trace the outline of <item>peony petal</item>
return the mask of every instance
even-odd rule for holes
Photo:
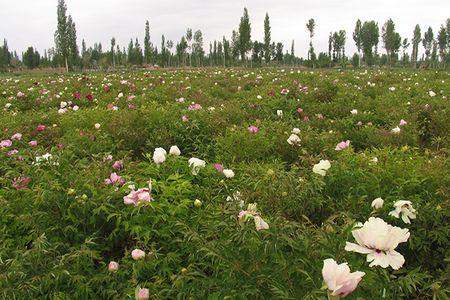
[[[373,252],[373,250],[367,248],[354,243],[346,242],[345,250],[348,251],[357,252],[363,254],[368,254]]]

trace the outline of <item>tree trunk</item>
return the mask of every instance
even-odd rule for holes
[[[65,64],[67,74],[69,71],[68,63],[68,59],[69,58],[65,57]]]
[[[358,51],[358,67],[361,67],[361,56],[359,48]]]

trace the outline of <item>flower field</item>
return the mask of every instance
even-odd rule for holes
[[[450,293],[450,73],[445,71],[387,70],[361,70],[221,69],[165,70],[106,73],[0,76],[0,299],[327,299],[448,299]]]

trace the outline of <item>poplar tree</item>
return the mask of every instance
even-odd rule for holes
[[[308,52],[308,60],[309,60],[313,61],[313,67],[314,67],[313,55],[315,58],[314,50],[312,42],[312,39],[314,35],[315,26],[315,22],[313,18],[312,18],[310,19],[309,19],[307,24],[306,25],[307,28],[309,32],[310,38],[310,45],[309,43],[310,48]]]
[[[364,62],[369,66],[373,64],[373,51],[375,46],[375,52],[379,41],[379,31],[378,24],[374,21],[367,21],[362,24],[361,30],[361,44],[364,56]]]
[[[422,41],[422,44],[425,50],[425,60],[428,61],[430,57],[433,45],[434,40],[434,36],[433,31],[431,27],[429,27],[427,31],[424,33],[424,37]]]
[[[186,34],[187,47],[189,51],[189,64],[191,68],[192,66],[192,58],[191,60],[192,54],[192,40],[193,36],[192,29],[190,28],[188,28]]]
[[[70,71],[69,70],[69,61],[70,43],[69,36],[68,31],[69,33],[68,23],[66,14],[67,10],[67,7],[64,0],[58,0],[57,11],[57,29],[54,36],[55,40],[56,51],[60,55],[63,60],[65,64],[66,72]]]
[[[193,50],[192,50],[197,60],[197,66],[200,66],[202,62],[204,54],[203,45],[203,35],[201,31],[202,30],[198,30],[194,33],[193,40]]]
[[[113,67],[115,67],[115,57],[114,48],[116,44],[116,41],[114,37],[111,40],[111,52]]]
[[[361,50],[362,46],[361,33],[361,27],[362,29],[361,21],[358,19],[356,23],[355,28],[353,35],[353,39],[357,48],[358,52],[358,68],[361,64]]]
[[[264,24],[264,58],[266,63],[270,62],[270,52],[271,34],[271,30],[269,16],[267,12],[265,17]]]
[[[395,54],[397,53],[401,45],[401,38],[399,34],[400,33],[395,32],[395,24],[392,19],[388,19],[382,28],[382,38],[384,46],[385,50],[386,48],[387,60],[388,64],[391,65]]]
[[[150,38],[150,34],[149,21],[147,20],[145,24],[145,28],[144,47],[144,58],[145,64],[147,64],[151,63],[152,49]]]
[[[413,64],[413,67],[415,68],[417,67],[418,51],[418,47],[421,41],[421,30],[419,25],[417,24],[414,29],[412,43],[412,51],[411,60]]]
[[[247,63],[246,56],[249,50],[251,50],[252,46],[251,39],[251,26],[250,22],[247,8],[244,8],[244,12],[242,17],[241,18],[239,26],[239,47],[241,58],[245,62],[245,66],[247,66]]]
[[[174,45],[172,40],[168,40],[166,43],[167,48],[168,50],[169,60],[168,62],[170,68],[171,65],[171,59],[172,53],[172,49]]]
[[[446,28],[442,25],[440,28],[437,38],[437,40],[439,48],[439,55],[441,59],[442,65],[445,66],[445,62],[447,53],[448,39]]]

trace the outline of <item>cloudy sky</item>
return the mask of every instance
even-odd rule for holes
[[[68,11],[76,22],[79,46],[83,37],[89,46],[96,42],[102,42],[105,49],[113,35],[121,46],[127,46],[131,37],[138,37],[142,44],[144,32],[145,19],[150,21],[152,43],[159,46],[162,34],[177,42],[189,27],[202,30],[206,49],[212,39],[221,39],[224,34],[229,38],[233,29],[237,28],[244,7],[248,7],[252,28],[252,39],[263,40],[263,22],[266,11],[270,16],[273,40],[283,42],[286,49],[290,49],[291,40],[295,40],[296,55],[306,56],[308,44],[308,35],[305,25],[308,19],[312,17],[316,20],[316,34],[313,41],[317,52],[326,51],[329,32],[343,29],[347,30],[347,54],[355,51],[352,35],[356,20],[376,20],[380,26],[389,18],[393,18],[398,32],[404,37],[411,38],[414,26],[418,23],[423,30],[429,26],[436,32],[441,24],[450,16],[450,0],[332,0],[188,0],[66,0]],[[56,10],[57,0],[0,0],[0,39],[6,38],[10,47],[21,52],[29,46],[35,46],[40,52],[54,45],[53,34],[56,28]]]

